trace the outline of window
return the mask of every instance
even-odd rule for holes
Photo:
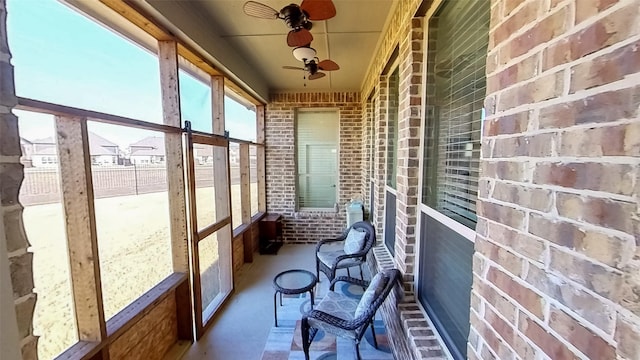
[[[485,73],[486,53],[488,41],[487,31],[489,16],[484,2],[451,2],[442,7],[438,16],[439,22],[436,33],[436,26],[431,26],[430,30],[435,36],[435,45],[429,49],[428,78],[433,80],[432,86],[427,86],[424,166],[423,203],[470,228],[475,228],[476,220],[476,204],[479,169],[480,141],[486,84]]]
[[[418,299],[424,307],[447,346],[454,359],[466,359],[469,330],[469,312],[472,281],[472,260],[474,249],[473,237],[476,220],[475,208],[477,192],[481,130],[485,92],[485,68],[490,14],[488,2],[479,1],[462,2],[449,0],[444,2],[429,22],[428,35],[427,64],[426,109],[425,113],[423,195],[422,201],[424,205],[420,220],[420,241],[417,291]]]
[[[297,114],[296,141],[297,169],[297,204],[299,208],[333,208],[337,200],[337,187],[338,175],[337,171],[338,157],[339,116],[336,110],[299,110]]]
[[[399,93],[399,71],[397,67],[389,77],[388,88],[388,96],[387,117],[388,121],[387,126],[388,131],[387,136],[387,185],[395,189],[396,187],[397,163],[398,135],[398,125]]]
[[[11,16],[7,17],[10,44],[15,72],[16,92],[19,96],[158,123],[163,122],[158,59],[155,53],[125,38],[59,1],[50,0],[30,1],[10,0],[7,5]],[[157,42],[150,36],[140,33],[141,39],[151,48]]]
[[[230,137],[232,138],[256,142],[257,129],[256,128],[256,116],[255,107],[250,103],[237,101],[238,96],[225,96],[225,127],[228,132]]]
[[[210,76],[182,57],[178,57],[180,66],[179,71],[180,103],[183,126],[185,121],[190,121],[193,130],[212,133],[212,96],[210,82]]]

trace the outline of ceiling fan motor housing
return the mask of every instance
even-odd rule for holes
[[[308,30],[311,28],[311,24],[308,18],[308,14],[301,9],[298,5],[294,4],[290,4],[282,9],[280,12],[285,22],[290,28],[295,29],[300,28],[304,28]]]
[[[312,75],[318,72],[318,66],[316,62],[312,60],[313,61],[310,61],[305,64],[305,70],[306,70]]]

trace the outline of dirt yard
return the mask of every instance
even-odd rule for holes
[[[168,199],[166,192],[96,199],[96,216],[99,252],[105,315],[107,320],[161,281],[172,272],[170,247]],[[38,352],[41,360],[51,359],[78,341],[72,301],[66,238],[61,203],[44,205],[26,206],[24,213],[24,223],[34,257],[34,279],[37,301],[34,319],[34,333],[40,337]],[[218,257],[216,236],[210,236],[201,247],[201,272],[205,286],[204,303],[210,302],[219,288],[217,262]],[[214,217],[213,188],[199,188],[197,192],[198,223],[200,228],[211,224]],[[232,199],[239,199],[240,185],[233,185],[232,190]],[[240,214],[239,209],[234,209],[234,214]],[[239,208],[239,201],[233,204]]]

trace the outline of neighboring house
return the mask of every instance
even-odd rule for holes
[[[208,145],[197,144],[193,144],[194,152],[194,159],[196,164],[201,165],[209,164],[213,164],[213,148]]]
[[[24,138],[20,137],[20,143],[21,151],[22,155],[20,159],[21,163],[26,167],[32,167],[32,155],[34,151],[34,147],[33,142],[30,141]]]
[[[164,138],[161,137],[151,136],[129,145],[130,162],[136,165],[165,164],[165,145]]]
[[[135,143],[129,145],[130,162],[137,165],[160,164],[164,164],[165,160],[165,145],[164,138],[152,136],[143,139]],[[194,144],[194,157],[195,163],[201,165],[213,163],[213,148],[208,145]],[[229,147],[229,161],[231,166],[239,164],[239,148]]]
[[[21,137],[21,144],[23,151],[22,162],[26,164],[30,162],[33,167],[52,167],[58,165],[58,157],[55,140],[52,136],[47,138],[37,139],[30,141]],[[114,165],[118,164],[119,152],[118,145],[94,133],[89,132],[89,142],[91,161],[92,165]]]

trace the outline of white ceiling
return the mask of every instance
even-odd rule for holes
[[[209,54],[240,78],[255,76],[270,90],[298,91],[311,90],[360,90],[366,71],[370,64],[380,36],[389,16],[398,0],[333,0],[337,13],[335,17],[325,21],[314,21],[311,32],[314,37],[312,44],[320,60],[330,59],[339,64],[340,70],[328,72],[326,77],[305,82],[303,71],[281,69],[283,65],[303,67],[302,63],[295,59],[286,43],[286,35],[289,29],[282,20],[257,19],[243,13],[244,0],[184,0],[178,1],[146,0],[155,10]],[[278,10],[295,0],[264,0],[260,2]],[[229,51],[235,52],[235,56],[230,56]]]

